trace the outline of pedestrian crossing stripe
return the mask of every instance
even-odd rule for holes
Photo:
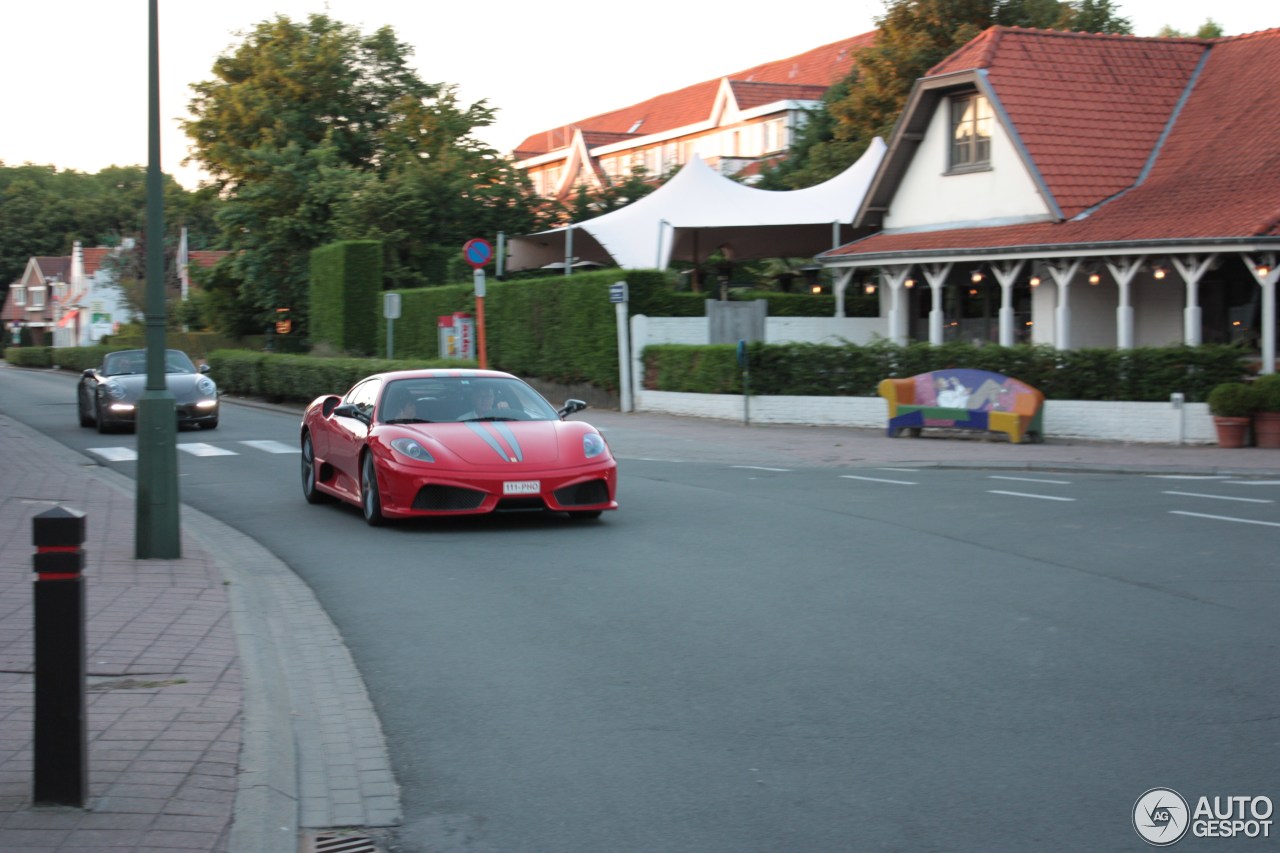
[[[180,442],[175,445],[176,449],[197,457],[237,456],[241,454],[234,450],[202,442]],[[138,457],[136,449],[131,447],[116,446],[111,447],[88,448],[87,452],[95,455],[108,462],[127,462],[136,461]],[[260,451],[275,454],[300,453],[300,448],[279,441],[269,440],[253,440],[237,442]]]
[[[224,456],[239,455],[234,451],[230,450],[206,443],[200,442],[177,443],[177,449],[198,457]]]
[[[88,448],[89,452],[101,457],[108,462],[112,462],[133,461],[137,459],[137,453],[133,448],[121,447],[105,447],[103,448]]]
[[[300,453],[300,447],[273,440],[248,440],[239,443],[273,454]]]

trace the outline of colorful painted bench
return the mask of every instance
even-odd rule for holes
[[[1007,433],[1012,444],[1028,440],[1035,443],[1043,441],[1043,393],[1021,381],[988,371],[971,369],[945,369],[898,379],[885,379],[880,382],[877,392],[888,401],[888,437],[896,437],[905,428],[917,437],[923,427],[974,429]]]

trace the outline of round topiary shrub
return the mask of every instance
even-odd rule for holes
[[[1280,374],[1268,374],[1255,379],[1252,385],[1256,406],[1255,411],[1264,412],[1280,412]]]
[[[1208,395],[1207,402],[1212,415],[1220,417],[1249,417],[1258,408],[1257,391],[1253,386],[1242,382],[1227,382],[1215,386]]]

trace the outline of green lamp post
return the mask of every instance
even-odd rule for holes
[[[139,403],[136,422],[138,460],[136,504],[136,537],[135,554],[137,558],[173,559],[181,557],[176,454],[176,400],[168,390],[165,379],[165,329],[163,184],[160,157],[159,81],[157,0],[149,0],[149,159],[146,183],[146,252],[145,341],[147,360],[146,389]]]

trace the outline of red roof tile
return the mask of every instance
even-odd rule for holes
[[[213,267],[224,258],[233,253],[225,250],[191,250],[188,254],[189,265],[204,268]]]
[[[981,66],[1034,163],[1069,220],[1064,222],[875,235],[828,254],[835,255],[982,250],[1077,243],[1164,242],[1280,236],[1280,124],[1270,120],[1280,86],[1280,29],[1215,40],[1155,39],[992,28],[932,70],[943,73]]]
[[[568,147],[576,130],[622,135],[621,138],[658,133],[708,120],[720,86],[720,77],[660,95],[642,102],[567,125],[532,134],[516,147],[516,157],[526,158]],[[826,89],[847,75],[852,67],[854,52],[874,42],[875,33],[871,32],[828,44],[795,56],[765,63],[725,76],[733,83],[776,84],[795,88],[773,90],[785,99],[799,97],[803,91],[815,100]],[[759,89],[753,99],[769,90]],[[765,102],[756,100],[751,107]]]
[[[113,250],[105,247],[83,248],[84,269],[86,276],[92,276],[96,273]]]

